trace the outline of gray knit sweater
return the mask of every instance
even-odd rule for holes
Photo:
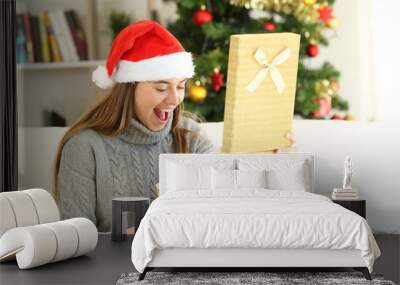
[[[86,129],[73,137],[64,145],[61,156],[60,168],[58,176],[58,187],[60,195],[60,206],[62,217],[66,219],[76,217],[86,217],[95,223],[100,231],[111,231],[111,201],[113,197],[128,196],[136,196],[149,197],[153,199],[158,195],[155,185],[158,181],[158,158],[160,153],[168,153],[175,152],[173,136],[171,130],[173,116],[170,117],[165,128],[157,133],[148,129],[137,120],[131,119],[129,126],[117,137],[106,137],[91,129]],[[189,152],[194,153],[214,152],[212,142],[203,135],[199,124],[192,119],[181,116],[179,126],[191,131],[187,136],[189,147]]]

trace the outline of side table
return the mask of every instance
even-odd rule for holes
[[[366,200],[359,199],[355,200],[336,200],[332,199],[333,202],[338,204],[347,209],[352,211],[356,213],[365,219],[366,217]]]
[[[126,229],[123,229],[122,222],[123,224],[123,212],[133,212],[135,217],[134,228],[135,226],[135,232],[138,228],[141,220],[144,216],[149,206],[150,200],[149,198],[141,197],[118,197],[112,199],[112,241],[122,241],[126,239]]]

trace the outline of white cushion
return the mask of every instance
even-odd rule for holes
[[[306,191],[307,187],[307,182],[305,172],[305,163],[301,164],[298,164],[288,169],[282,170],[272,169],[267,172],[268,188],[274,190],[279,190],[302,191]]]
[[[267,180],[267,174],[266,176],[267,171],[264,169],[260,170],[236,170],[237,176],[237,185],[238,189],[243,188],[266,188],[268,187]]]
[[[306,186],[301,188],[297,187],[295,189],[313,192],[313,187],[314,175],[313,170],[314,162],[312,154],[297,153],[295,154],[160,154],[160,160],[159,167],[160,173],[159,177],[160,189],[160,196],[169,191],[176,191],[173,187],[176,182],[179,183],[183,175],[174,173],[175,170],[184,173],[187,171],[191,171],[196,167],[212,167],[217,169],[242,170],[261,170],[265,169],[268,171],[272,169],[287,172],[289,177],[291,176],[287,170],[293,168],[293,165],[306,163],[304,169],[306,178],[304,179]],[[218,189],[222,189],[232,185],[231,178],[221,182],[217,181],[218,187],[223,187]],[[184,183],[186,188],[192,190],[199,190],[197,186],[193,187],[192,183]],[[213,179],[211,179],[212,189],[207,191],[215,192]],[[177,163],[182,167],[169,167]],[[209,186],[200,185],[204,190]],[[180,169],[185,168],[184,171]]]
[[[213,190],[218,191],[224,190],[233,191],[238,190],[242,188],[267,188],[267,178],[265,169],[261,170],[240,170],[224,169],[220,169],[212,168],[212,186]]]
[[[235,159],[228,157],[221,157],[219,154],[217,159],[207,154],[196,154],[192,153],[184,154],[178,153],[180,154],[160,154],[159,159],[159,172],[160,194],[161,195],[170,191],[177,191],[175,187],[177,183],[178,189],[199,189],[199,186],[203,188],[202,190],[207,189],[208,191],[212,191],[211,178],[211,168],[213,167],[219,169],[235,169]],[[191,181],[178,181],[183,177],[182,173],[203,167],[209,168],[209,174],[205,175],[207,176],[205,183],[191,185],[194,183],[185,183]]]
[[[236,183],[237,185],[236,178],[236,170],[230,169],[220,169],[212,167],[212,189],[217,191],[220,190],[227,190],[231,191],[236,190]]]
[[[238,166],[239,170],[261,170],[265,169],[267,172],[267,188],[275,190],[304,191],[310,191],[311,187],[310,174],[309,160],[281,159],[272,159],[268,160],[256,159],[238,159]]]
[[[201,166],[189,165],[189,166],[181,164],[175,163],[170,163],[168,166],[168,172],[169,174],[168,179],[168,183],[167,187],[168,191],[182,191],[194,189],[211,189],[211,167],[207,166]]]

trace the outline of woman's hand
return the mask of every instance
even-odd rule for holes
[[[288,152],[294,152],[295,150],[295,141],[292,134],[292,132],[291,130],[285,134],[285,138],[287,138],[288,139],[290,143],[289,146],[282,148],[273,150],[273,153],[277,153]]]

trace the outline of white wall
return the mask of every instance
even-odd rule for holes
[[[399,75],[400,57],[399,53],[400,49],[400,40],[398,27],[397,23],[399,19],[400,1],[396,0],[372,0],[372,26],[373,40],[373,52],[374,90],[377,99],[376,101],[377,119],[383,121],[400,121],[400,115],[399,108],[400,102],[400,92]]]
[[[343,164],[346,156],[351,155],[354,163],[353,186],[359,190],[361,197],[367,199],[367,219],[375,232],[394,233],[400,234],[400,148],[400,130],[396,124],[359,122],[333,121],[328,122],[320,121],[296,121],[294,127],[294,134],[297,144],[296,151],[310,151],[316,154],[316,188],[318,192],[329,193],[333,188],[341,185],[343,177]]]
[[[122,11],[130,15],[133,22],[150,18],[149,7],[149,2],[152,2],[154,7],[159,11],[160,22],[165,24],[173,18],[175,17],[175,4],[172,2],[163,2],[163,0],[134,0],[136,1],[128,0],[97,0],[96,3],[97,7],[98,37],[98,45],[100,58],[106,58],[112,42],[111,35],[108,25],[108,19],[111,11],[114,10],[121,12]]]

